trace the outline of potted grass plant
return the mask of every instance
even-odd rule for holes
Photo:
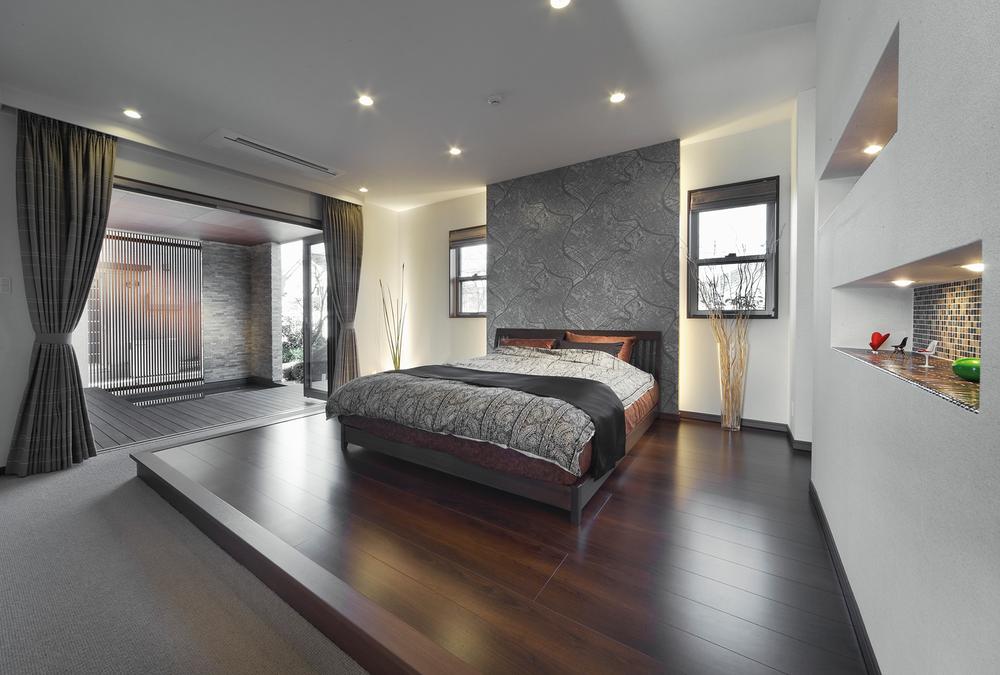
[[[382,299],[383,314],[387,340],[394,370],[400,369],[403,340],[403,333],[406,311],[406,304],[403,299],[404,289],[405,264],[401,267],[400,286],[398,297],[394,299],[390,288],[385,285],[380,278],[379,282]]]

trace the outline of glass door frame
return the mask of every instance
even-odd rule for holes
[[[334,343],[336,332],[336,321],[333,309],[332,296],[329,286],[329,274],[327,270],[327,345],[325,357],[326,363],[326,391],[313,387],[311,372],[313,360],[312,346],[312,268],[311,247],[317,244],[323,244],[323,234],[318,234],[302,239],[303,301],[302,339],[303,349],[303,393],[305,397],[325,400],[329,397],[333,372]]]

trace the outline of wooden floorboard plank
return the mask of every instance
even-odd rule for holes
[[[218,461],[225,471],[234,473],[278,501],[290,498],[289,508],[303,508],[303,515],[324,526],[332,520],[348,518],[354,515],[414,544],[447,557],[475,572],[529,598],[534,597],[565,556],[564,552],[491,527],[458,518],[454,514],[410,504],[404,509],[376,496],[370,486],[348,477],[317,476],[298,472],[281,472],[276,465],[251,458],[252,448],[245,447],[231,451],[219,450],[227,455]],[[232,462],[241,456],[258,470],[250,473]],[[211,459],[215,454],[202,449],[198,455]]]
[[[137,412],[137,408],[129,402],[114,396],[102,398],[96,403],[99,414],[104,420],[114,423],[118,429],[135,440],[143,440],[161,435],[160,431],[146,422]]]
[[[680,529],[696,532],[737,544],[826,568],[832,569],[832,562],[826,549],[818,543],[804,544],[742,527],[690,514],[670,508],[651,510],[620,498],[609,502],[602,513],[602,519],[613,521],[620,526],[664,534]]]
[[[658,592],[653,603],[648,600],[649,590],[662,588],[660,577],[637,568],[616,571],[568,560],[556,573],[539,596],[539,601],[562,614],[579,617],[584,623],[662,661],[671,658],[670,647],[660,638],[667,627],[680,628],[701,638],[786,673],[864,673],[864,666],[854,649],[847,655],[818,647],[796,638],[671,592]],[[601,608],[601,612],[587,611],[596,605]]]
[[[242,416],[225,409],[219,409],[211,404],[205,405],[202,400],[191,400],[167,404],[163,404],[162,408],[170,407],[168,412],[186,415],[196,420],[204,426],[209,426],[222,423],[240,420]]]
[[[184,424],[174,419],[167,415],[162,414],[156,405],[148,406],[135,406],[143,417],[158,424],[162,427],[166,429],[168,433],[178,433],[190,430],[189,425]]]
[[[127,401],[121,401],[118,405],[109,410],[118,418],[125,421],[135,428],[144,432],[149,438],[175,433],[181,430],[175,425],[165,423],[154,416],[149,415],[147,411]]]
[[[91,427],[97,449],[100,451],[111,448],[118,447],[119,444],[111,438],[98,426],[92,422]]]
[[[366,595],[398,612],[412,625],[427,630],[444,624],[469,635],[457,644],[451,631],[441,645],[485,672],[573,672],[584,666],[597,668],[597,672],[655,672],[657,666],[644,655],[511,592],[451,561],[420,546],[408,546],[390,533],[359,520],[328,522],[324,528],[267,495],[260,499],[228,461],[220,465],[194,467],[206,449],[201,447],[194,456],[173,465],[185,467],[229,502],[260,521],[335,574],[361,588]],[[561,648],[552,648],[558,638],[569,644]],[[524,635],[524,625],[531,625],[533,636]],[[570,644],[586,645],[585,653]],[[283,496],[302,507],[290,494]],[[484,641],[495,643],[484,650]],[[218,474],[215,480],[210,477],[214,469]]]
[[[592,501],[579,528],[569,524],[564,512],[359,448],[340,453],[336,424],[317,415],[207,440],[164,455],[178,468],[472,666],[487,672],[712,672],[861,673],[864,667],[824,540],[808,501],[808,457],[789,451],[784,437],[766,431],[727,436],[711,425],[658,422]]]
[[[180,432],[189,431],[204,427],[204,422],[200,419],[196,418],[186,414],[178,410],[175,403],[169,403],[147,406],[143,406],[144,410],[160,419],[165,420],[181,428]]]
[[[109,414],[106,410],[95,408],[92,410],[88,409],[91,419],[92,428],[96,426],[119,446],[129,444],[143,439],[142,435],[136,434],[130,434],[118,420]]]
[[[306,408],[306,400],[301,395],[301,391],[291,392],[284,388],[272,387],[245,392],[237,391],[211,394],[202,398],[140,406],[135,405],[123,398],[100,389],[90,388],[85,390],[88,408],[92,413],[92,427],[95,432],[95,442],[102,451],[125,445],[144,442],[174,435]]]

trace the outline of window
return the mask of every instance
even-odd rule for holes
[[[487,303],[487,259],[486,226],[481,226],[449,232],[450,264],[450,317],[481,317],[486,315]]]
[[[748,309],[752,317],[777,318],[777,230],[779,182],[778,176],[728,185],[689,191],[688,196],[689,217],[687,314],[689,318],[707,317],[712,306],[725,310]]]

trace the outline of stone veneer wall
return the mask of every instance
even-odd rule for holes
[[[252,247],[250,276],[251,288],[250,314],[251,358],[250,368],[252,376],[280,383],[282,377],[281,346],[281,298],[282,288],[280,246],[275,243],[265,243]]]
[[[251,349],[250,312],[251,298],[250,265],[252,251],[249,247],[206,241],[203,245],[203,282],[202,301],[204,379],[207,383],[244,378],[251,376],[250,357]]]
[[[205,241],[203,245],[203,277],[202,306],[204,378],[206,383],[254,377],[275,381],[281,381],[280,336],[280,303],[281,291],[280,250],[277,244],[267,243],[252,247]]]
[[[488,266],[488,347],[498,327],[661,330],[662,334],[661,411],[677,412],[678,283],[679,141],[671,141],[487,186]]]
[[[918,287],[913,290],[913,342],[915,347],[926,347],[931,340],[939,340],[938,355],[950,359],[980,356],[982,287],[982,278]]]

